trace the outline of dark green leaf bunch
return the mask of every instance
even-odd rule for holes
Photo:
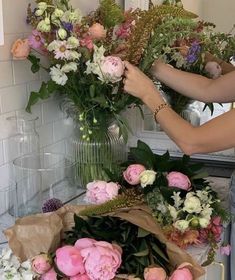
[[[169,274],[171,267],[170,269],[169,259],[167,254],[165,245],[160,242],[153,234],[129,222],[116,217],[105,216],[82,218],[75,215],[74,217],[75,225],[73,229],[66,233],[65,243],[73,245],[79,238],[91,238],[100,241],[105,241],[119,245],[123,249],[122,258],[122,264],[118,273],[124,273],[133,274],[143,279],[143,273],[145,268],[154,264],[164,268]]]

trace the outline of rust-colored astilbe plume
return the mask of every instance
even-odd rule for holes
[[[156,25],[160,23],[162,18],[165,16],[177,17],[188,18],[196,18],[197,15],[178,7],[166,5],[161,5],[157,6],[153,6],[147,11],[143,11],[136,22],[134,30],[131,35],[128,41],[128,48],[125,59],[129,61],[134,65],[138,65],[144,51],[147,46],[152,31]]]
[[[183,233],[179,231],[173,227],[165,227],[164,230],[163,230],[168,240],[174,243],[178,246],[183,249],[186,249],[187,247],[187,246],[195,244],[200,244],[199,237],[199,232],[196,230],[188,230]]]
[[[83,210],[79,212],[79,215],[83,216],[87,216],[100,215],[112,212],[118,209],[125,208],[138,205],[143,204],[144,200],[142,194],[136,193],[136,191],[132,189],[128,190],[125,190],[125,192],[119,195],[115,198],[105,203],[98,205],[94,205],[90,206]]]

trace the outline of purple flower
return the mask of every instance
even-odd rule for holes
[[[41,49],[43,46],[45,41],[43,37],[42,38],[42,33],[36,30],[33,30],[31,35],[28,38],[29,42],[29,46],[35,49]]]
[[[188,63],[194,63],[198,58],[199,54],[201,50],[201,47],[198,41],[194,41],[191,45],[188,52],[186,59]]]
[[[229,245],[223,246],[221,246],[220,249],[220,253],[221,255],[225,255],[229,256],[231,251],[231,245],[227,244]]]
[[[66,22],[65,23],[63,20],[62,25],[64,28],[66,30],[70,32],[73,30],[73,26],[72,23]]]
[[[42,207],[42,211],[43,213],[52,212],[57,210],[63,206],[63,204],[61,200],[55,198],[51,198],[44,202],[43,206]]]

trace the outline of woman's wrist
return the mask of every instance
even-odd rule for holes
[[[142,100],[144,104],[148,107],[153,111],[155,110],[156,106],[160,104],[165,102],[163,98],[162,98],[160,94],[157,90],[158,89],[154,88],[153,89],[143,96]]]

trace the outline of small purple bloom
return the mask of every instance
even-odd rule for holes
[[[187,62],[190,63],[194,63],[198,58],[198,56],[201,50],[201,47],[199,43],[200,42],[194,41],[191,45],[189,49],[188,54],[186,58]]]
[[[231,245],[227,244],[229,245],[223,246],[221,246],[220,249],[220,253],[221,255],[225,255],[229,256],[231,251]]]
[[[66,22],[65,23],[63,20],[62,25],[64,28],[66,30],[70,32],[73,30],[73,26],[72,23]]]
[[[43,206],[42,207],[42,212],[45,213],[49,212],[53,212],[57,210],[63,206],[63,205],[62,201],[56,198],[51,198],[44,202]]]

